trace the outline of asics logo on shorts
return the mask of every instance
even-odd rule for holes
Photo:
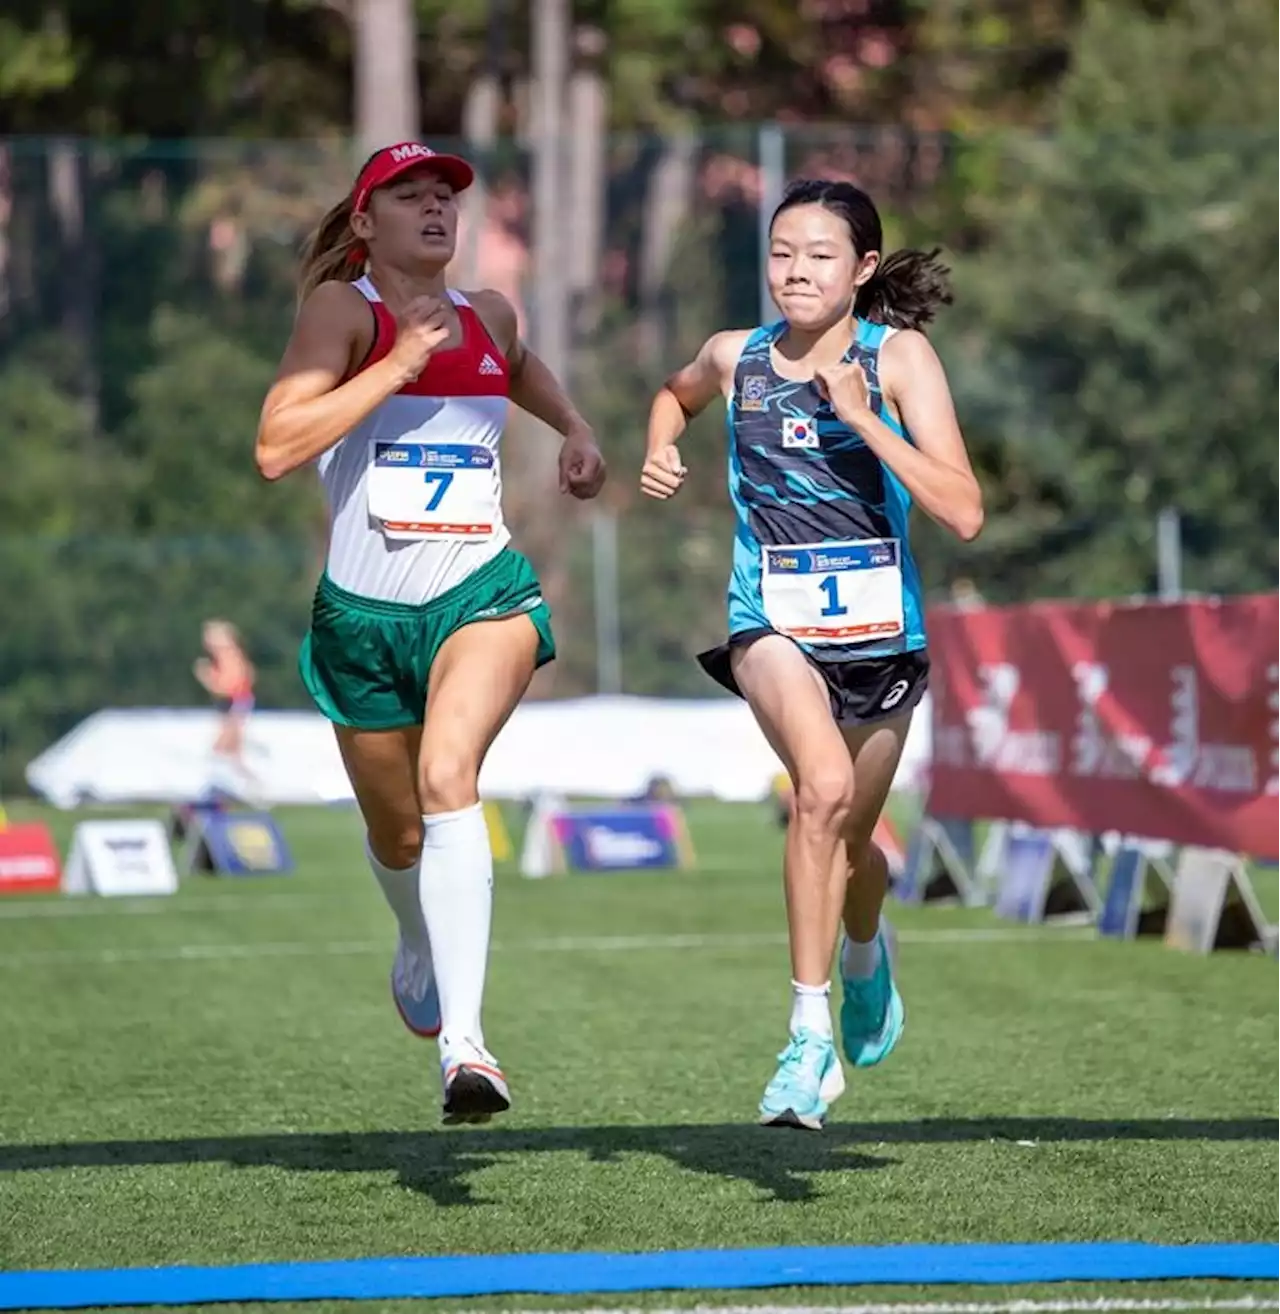
[[[896,706],[907,694],[912,686],[909,680],[899,679],[889,689],[880,703],[880,709],[887,711]]]
[[[481,375],[502,375],[502,368],[498,363],[490,354],[486,353],[483,358],[478,368]]]

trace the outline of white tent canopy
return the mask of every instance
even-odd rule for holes
[[[584,699],[527,702],[518,709],[493,746],[480,781],[483,795],[492,798],[531,798],[542,792],[615,799],[634,797],[655,777],[667,777],[679,794],[742,801],[764,798],[781,767],[744,704],[737,699],[671,700],[630,697],[593,697]],[[329,724],[316,712],[259,710],[247,722],[245,761],[254,778],[246,789],[211,752],[219,717],[214,711],[178,709],[107,709],[92,716],[28,764],[27,780],[34,791],[62,809],[82,803],[183,802],[198,798],[214,787],[249,795],[264,805],[349,802],[351,794]],[[927,700],[917,713],[896,786],[917,788],[930,751]]]

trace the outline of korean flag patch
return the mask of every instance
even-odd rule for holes
[[[782,448],[788,450],[815,450],[820,446],[816,423],[812,418],[784,417],[782,431]]]

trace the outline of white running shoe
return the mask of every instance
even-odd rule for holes
[[[442,1048],[443,1117],[446,1124],[488,1122],[493,1115],[510,1109],[511,1099],[506,1079],[494,1056],[482,1047],[465,1040]]]

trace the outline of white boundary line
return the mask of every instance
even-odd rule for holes
[[[393,940],[389,932],[386,939],[330,942],[301,941],[218,943],[37,950],[0,953],[0,968],[63,964],[93,964],[110,965],[147,962],[210,962],[281,957],[331,957],[391,953]],[[644,951],[717,950],[783,946],[788,942],[784,933],[712,934],[660,934],[633,936],[582,936],[495,942],[491,948],[498,953],[604,953]],[[937,928],[898,931],[895,936],[900,943],[983,945],[1066,942],[1078,943],[1086,937],[1077,931],[1005,928]]]
[[[157,896],[116,899],[69,896],[54,900],[23,900],[10,904],[0,904],[0,924],[6,921],[75,919],[89,917],[167,915],[268,910],[311,909],[351,902],[336,894],[331,897],[275,893],[264,893],[255,895],[230,895],[219,897],[170,898]]]
[[[1259,1295],[1235,1298],[1206,1298],[1198,1300],[1182,1298],[1117,1298],[1038,1300],[1023,1299],[999,1302],[918,1302],[800,1306],[757,1305],[719,1306],[702,1305],[681,1310],[597,1309],[560,1310],[556,1314],[1149,1314],[1161,1314],[1174,1311],[1253,1311],[1277,1308],[1277,1303]],[[544,1311],[504,1311],[503,1314],[548,1314]]]

